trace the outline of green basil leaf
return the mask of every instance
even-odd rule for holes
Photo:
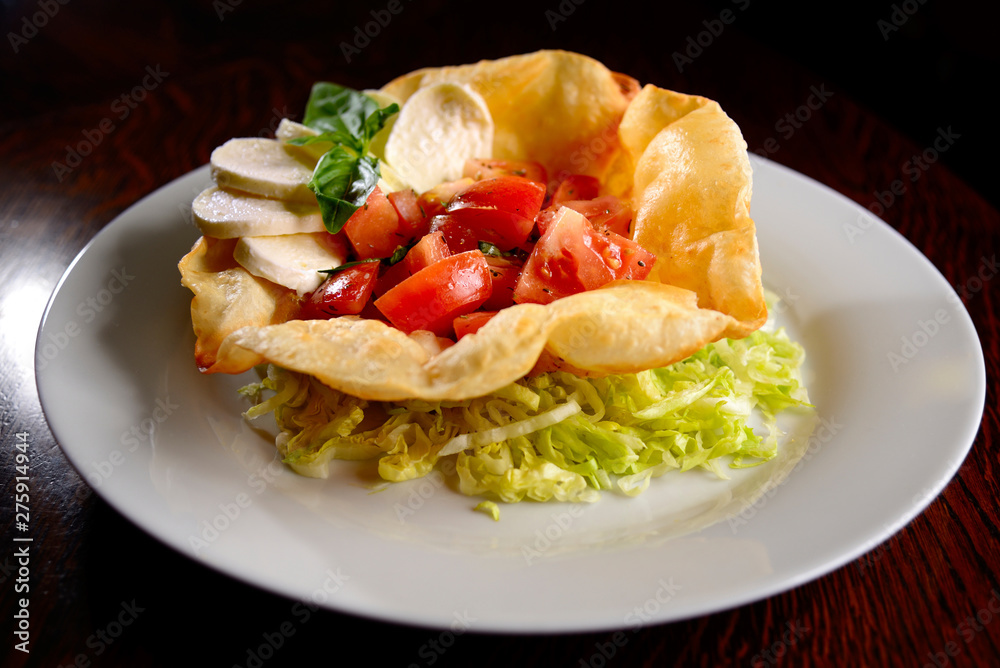
[[[513,252],[505,253],[492,243],[480,240],[478,243],[479,250],[486,256],[499,257],[504,257],[513,255]]]
[[[371,258],[369,259],[359,260],[348,262],[333,268],[324,270],[317,270],[321,273],[324,273],[331,276],[351,267],[366,263],[377,262],[381,262],[381,258]]]
[[[336,146],[319,160],[308,186],[315,193],[326,229],[331,233],[337,233],[358,208],[362,207],[377,184],[379,177],[378,164],[376,159],[365,156],[359,156],[342,146]]]
[[[319,82],[313,85],[307,104],[303,123],[308,126],[321,132],[334,134],[342,138],[341,142],[350,146],[360,153],[364,152],[364,138],[368,118],[379,111],[378,103],[363,93],[336,84],[325,82]]]
[[[415,245],[416,241],[415,241],[407,245],[401,245],[396,248],[392,255],[385,259],[387,266],[391,266],[403,260],[410,249]]]
[[[332,132],[328,132],[315,136],[309,136],[297,137],[286,140],[286,143],[297,146],[303,146],[321,143],[328,143],[332,145],[343,144],[344,137]]]
[[[378,109],[366,118],[363,137],[365,152],[378,132],[382,130],[389,118],[399,112],[399,106],[394,103],[382,109]]]

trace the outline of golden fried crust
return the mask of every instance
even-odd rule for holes
[[[637,215],[633,225],[633,238],[659,258],[649,278],[696,292],[699,306],[729,314],[737,321],[724,332],[728,338],[742,338],[763,325],[767,316],[761,280],[761,271],[754,223],[749,213],[753,178],[743,137],[736,125],[714,101],[646,86],[627,109],[620,130],[623,144],[635,162],[633,201],[637,204]]]
[[[192,324],[196,337],[195,357],[200,371],[207,372],[240,373],[263,361],[261,357],[244,352],[233,355],[219,355],[218,351],[223,341],[232,333],[244,327],[255,327],[287,321],[299,309],[294,293],[269,281],[252,276],[233,260],[233,252],[237,239],[220,240],[202,236],[178,264],[183,284],[195,294],[191,307]]]

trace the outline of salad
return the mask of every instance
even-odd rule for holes
[[[463,493],[483,498],[477,508],[498,517],[497,501],[594,501],[608,488],[633,496],[666,471],[706,468],[724,477],[723,464],[740,468],[768,460],[778,454],[777,412],[809,404],[800,374],[804,351],[769,321],[753,222],[749,215],[751,177],[745,144],[735,124],[710,100],[643,85],[577,53],[546,51],[466,66],[419,70],[372,91],[355,91],[329,82],[314,85],[302,123],[283,120],[274,139],[231,139],[211,156],[214,185],[196,198],[192,210],[203,235],[180,264],[183,284],[191,289],[196,362],[204,373],[241,373],[256,366],[263,378],[241,390],[254,401],[247,418],[273,413],[280,431],[275,444],[288,466],[307,476],[326,477],[335,459],[375,459],[382,479],[397,482],[425,476],[447,460]]]

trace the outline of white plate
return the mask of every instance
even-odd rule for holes
[[[781,319],[808,351],[810,392],[820,422],[809,439],[810,418],[789,419],[784,457],[723,482],[698,472],[660,478],[634,500],[606,493],[598,505],[524,504],[503,507],[500,523],[470,509],[476,502],[445,487],[439,477],[380,487],[365,464],[341,463],[329,482],[297,477],[277,462],[268,435],[250,429],[239,416],[245,406],[234,391],[249,378],[201,376],[194,367],[188,309],[191,295],[180,286],[176,263],[198,236],[186,209],[208,179],[207,167],[179,179],[136,204],[105,228],[74,261],[54,293],[39,332],[36,359],[39,394],[52,430],[73,465],[109,504],[164,543],[218,570],[277,593],[352,614],[439,628],[464,626],[476,631],[559,632],[636,627],[700,615],[754,601],[814,579],[874,548],[906,524],[942,490],[964,459],[978,428],[985,397],[985,370],[977,333],[953,290],[927,260],[897,233],[833,191],[772,162],[755,158],[754,210],[766,284],[787,301]]]

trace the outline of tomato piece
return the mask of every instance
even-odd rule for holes
[[[621,236],[630,237],[630,226],[634,213],[630,204],[614,196],[606,196],[590,200],[570,200],[548,207],[540,212],[536,218],[536,222],[540,235],[544,233],[551,221],[557,217],[560,205],[574,210],[584,215],[598,231],[610,230]]]
[[[610,258],[609,264],[614,272],[616,279],[644,280],[650,273],[657,259],[655,255],[639,244],[628,237],[624,237],[607,229],[604,233],[607,245],[602,253],[605,258]],[[615,259],[619,262],[619,266],[615,268]]]
[[[452,253],[459,253],[471,250],[478,250],[479,236],[476,231],[466,226],[461,225],[454,217],[448,214],[441,214],[431,219],[430,224],[431,234],[441,232]]]
[[[584,214],[597,230],[609,230],[623,237],[629,237],[631,222],[634,216],[634,212],[630,204],[615,196],[606,196],[583,201],[578,200],[562,202],[562,205]]]
[[[465,335],[475,333],[496,315],[497,311],[477,311],[456,317],[453,323],[456,339],[459,340]]]
[[[492,283],[485,257],[478,249],[450,256],[417,272],[391,289],[375,301],[375,305],[395,327],[407,333],[419,330],[428,330],[439,336],[451,336],[455,317],[474,311],[490,297],[492,290]]]
[[[351,315],[360,313],[369,302],[379,269],[379,262],[372,261],[356,264],[331,275],[313,292],[309,295],[303,307],[302,319],[327,319],[341,315]]]
[[[480,159],[468,159],[465,164],[463,170],[463,176],[479,180],[508,175],[523,177],[546,186],[548,181],[547,172],[544,166],[534,161],[516,160]]]
[[[417,194],[411,189],[406,189],[389,193],[387,197],[394,208],[401,222],[407,226],[412,232],[412,238],[417,238],[427,233],[428,221],[420,204]]]
[[[570,174],[561,182],[553,196],[552,201],[552,205],[556,205],[567,201],[580,200],[590,200],[595,198],[599,195],[600,182],[596,177],[580,174]]]
[[[425,235],[408,252],[403,261],[411,274],[444,259],[452,254],[443,234],[439,232],[432,232]]]
[[[535,225],[533,219],[496,209],[488,208],[469,207],[458,209],[436,217],[431,222],[431,231],[441,231],[450,249],[455,253],[478,249],[478,241],[486,241],[507,252],[525,244]]]
[[[467,208],[478,208],[493,209],[532,219],[539,213],[547,191],[543,185],[525,178],[516,176],[499,176],[493,178],[485,179],[475,182],[454,196],[447,206],[449,212]]]
[[[418,198],[419,205],[428,219],[445,212],[448,204],[456,194],[473,184],[474,180],[470,178],[464,178],[457,180],[443,183],[421,194]]]
[[[382,296],[387,292],[405,279],[410,277],[411,273],[404,262],[398,262],[383,269],[376,282],[373,290],[374,296]]]
[[[486,256],[492,280],[492,294],[482,305],[483,309],[489,311],[497,311],[510,306],[514,304],[513,296],[523,264],[511,258],[501,258]]]
[[[416,235],[401,219],[385,194],[376,186],[363,206],[358,209],[346,222],[343,229],[359,259],[370,259],[390,256],[398,246],[408,244]]]
[[[641,279],[648,276],[656,257],[633,241],[609,231],[598,232],[583,215],[565,207],[550,223],[526,261],[514,291],[514,302],[519,303],[531,302],[544,304],[569,295],[598,288],[616,279],[623,278]]]

